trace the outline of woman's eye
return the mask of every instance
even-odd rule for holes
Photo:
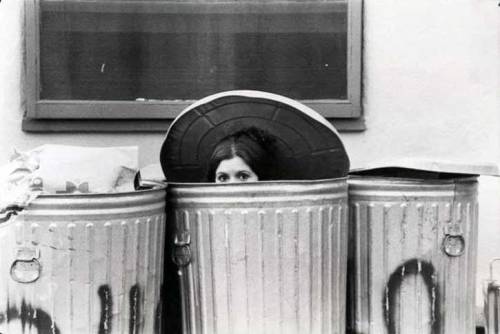
[[[239,180],[242,181],[247,181],[250,177],[250,175],[246,173],[240,173],[238,176]]]
[[[217,181],[222,182],[227,182],[228,180],[228,176],[224,174],[221,174],[217,176]]]

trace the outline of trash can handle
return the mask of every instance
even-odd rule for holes
[[[41,274],[41,265],[39,261],[40,255],[40,250],[37,248],[29,247],[23,246],[25,247],[19,247],[17,250],[15,259],[11,266],[10,273],[13,280],[19,283],[31,283],[37,281]]]
[[[463,233],[462,227],[457,222],[453,222],[448,224],[444,227],[444,237],[442,243],[442,249],[448,256],[453,257],[457,257],[463,255],[465,251],[466,246],[466,242]]]
[[[500,261],[500,256],[499,258],[495,258],[491,259],[489,263],[489,267],[490,281],[493,281],[493,266],[495,262]]]
[[[192,256],[191,247],[190,249],[191,237],[189,231],[178,231],[175,236],[172,254],[172,259],[175,264],[179,267],[185,267],[191,263]]]

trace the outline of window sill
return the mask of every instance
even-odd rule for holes
[[[165,133],[173,120],[157,119],[125,119],[121,120],[107,119],[68,120],[66,119],[42,119],[24,118],[22,124],[22,130],[26,132],[41,133],[66,133],[70,132],[91,133],[117,133],[121,132],[142,133]],[[353,119],[337,119],[327,118],[339,132],[355,132],[364,131],[366,128],[364,119],[362,117]]]

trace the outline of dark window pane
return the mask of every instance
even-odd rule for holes
[[[42,5],[40,43],[41,99],[121,100],[152,99],[172,100],[197,99],[219,91],[235,89],[256,89],[285,95],[297,99],[346,99],[347,92],[347,4],[343,2],[269,2],[198,3],[161,1],[142,3],[138,1],[105,1],[90,4],[77,1],[44,1]]]

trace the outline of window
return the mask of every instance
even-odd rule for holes
[[[363,128],[361,108],[361,0],[290,0],[204,1],[140,0],[26,0],[27,110],[23,125],[25,131],[71,131],[75,130],[120,131],[165,131],[170,121],[184,108],[194,101],[220,91],[238,89],[254,89],[280,94],[303,102],[333,121],[338,128],[355,130]]]

